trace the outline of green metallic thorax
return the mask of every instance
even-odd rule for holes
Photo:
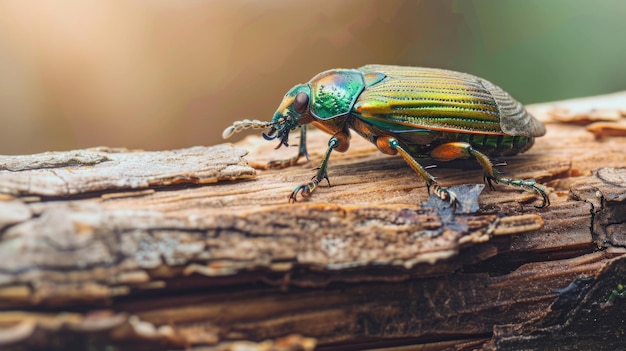
[[[311,111],[314,116],[321,120],[329,120],[336,117],[348,114],[351,110],[355,102],[365,87],[364,77],[362,73],[356,70],[333,70],[320,73],[309,82],[311,89]]]

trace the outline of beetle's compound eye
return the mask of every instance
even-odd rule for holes
[[[307,94],[303,92],[301,92],[297,94],[293,103],[294,108],[296,112],[301,114],[301,113],[305,112],[309,102],[309,98]]]

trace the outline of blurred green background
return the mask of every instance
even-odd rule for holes
[[[538,0],[515,1],[493,0],[460,1],[444,0],[410,1],[388,0],[230,0],[218,1],[186,0],[94,0],[34,1],[0,1],[0,154],[18,154],[106,145],[146,149],[164,149],[221,143],[221,131],[233,121],[245,118],[270,119],[286,90],[323,70],[339,67],[353,68],[370,63],[440,67],[472,73],[498,84],[525,104],[626,90],[626,1]]]

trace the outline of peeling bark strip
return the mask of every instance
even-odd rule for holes
[[[211,147],[196,147],[185,149],[158,152],[132,151],[124,149],[99,148],[61,152],[49,152],[40,154],[23,156],[0,156],[0,193],[18,196],[37,196],[58,197],[105,191],[115,191],[123,189],[140,189],[149,187],[188,183],[195,184],[205,184],[219,181],[251,178],[256,174],[241,157],[247,153],[242,149],[237,150],[227,145],[219,145]]]
[[[238,144],[155,152],[103,148],[23,156],[0,156],[0,349],[19,350],[38,347],[57,350],[114,347],[136,350],[197,348],[215,350],[312,350],[315,346],[365,348],[413,345],[461,350],[578,349],[617,349],[623,345],[620,332],[623,319],[626,245],[626,137],[596,137],[583,126],[595,120],[621,124],[626,94],[529,107],[548,126],[548,131],[527,154],[498,160],[511,178],[532,178],[550,187],[550,208],[534,209],[535,193],[502,187],[479,194],[480,211],[455,214],[429,199],[424,184],[400,158],[383,155],[372,145],[354,135],[350,151],[332,156],[329,168],[330,188],[322,186],[308,201],[288,205],[287,198],[294,187],[310,180],[329,138],[318,130],[309,133],[310,162],[282,170],[263,169],[268,160],[292,157],[295,148],[279,148],[255,136]],[[469,163],[457,163],[432,169],[443,185],[480,189],[483,171]]]

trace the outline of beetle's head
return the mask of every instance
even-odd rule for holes
[[[273,140],[279,138],[280,142],[277,148],[283,145],[288,146],[289,133],[297,127],[311,121],[305,117],[309,115],[309,106],[311,90],[309,84],[301,84],[294,87],[287,92],[273,118],[270,122],[263,122],[256,120],[245,120],[234,122],[231,126],[224,130],[222,135],[225,139],[236,133],[245,129],[254,128],[271,128],[262,136],[267,140]]]
[[[311,89],[308,84],[299,84],[286,93],[273,118],[271,127],[267,133],[263,133],[263,137],[267,140],[280,139],[280,143],[278,147],[282,145],[288,146],[288,141],[289,133],[298,126],[305,124],[307,119],[302,117],[308,114]]]

